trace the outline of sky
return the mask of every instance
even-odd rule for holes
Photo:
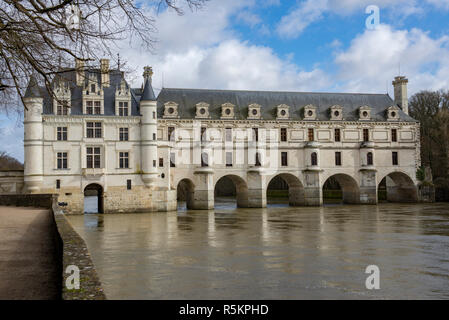
[[[127,75],[128,82],[137,87],[141,85],[143,66],[152,66],[154,71],[153,84],[157,93],[162,87],[258,90],[376,93],[388,93],[393,96],[392,79],[400,73],[409,79],[409,96],[422,90],[449,90],[449,0],[303,0],[299,1],[269,0],[211,0],[199,11],[185,10],[182,16],[170,10],[155,11],[141,0],[142,8],[155,17],[157,30],[153,37],[158,39],[152,51],[144,50],[136,38],[119,43],[121,60],[137,71]],[[5,115],[0,113],[0,148],[23,162],[23,128],[16,114]],[[373,13],[368,6],[376,6],[379,10],[379,23],[373,23]]]

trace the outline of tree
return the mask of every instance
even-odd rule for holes
[[[0,170],[19,170],[23,169],[23,165],[16,159],[8,155],[6,152],[0,151]]]
[[[34,0],[25,1],[5,0],[0,2],[0,102],[4,105],[17,95],[23,100],[24,94],[28,80],[33,73],[41,79],[51,94],[52,90],[50,85],[52,78],[63,71],[70,71],[69,67],[75,59],[86,62],[93,60],[98,60],[99,55],[107,55],[112,56],[112,49],[118,40],[138,38],[144,48],[149,50],[153,48],[154,41],[155,21],[154,15],[162,8],[169,8],[181,15],[185,6],[192,9],[201,7],[206,0],[148,0],[146,4],[139,1],[127,0]]]
[[[409,102],[411,116],[420,122],[421,130],[421,157],[423,164],[431,167],[434,177],[449,178],[449,91],[421,91],[411,97]]]

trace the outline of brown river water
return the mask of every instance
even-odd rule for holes
[[[108,299],[449,299],[449,204],[381,204],[377,206],[335,205],[296,208],[274,204],[264,209],[237,209],[232,202],[220,202],[213,211],[184,211],[161,213],[117,214],[102,215],[90,214],[68,217],[73,226],[86,242]],[[368,290],[364,284],[368,276],[365,272],[367,265],[378,265],[380,272],[380,290]]]

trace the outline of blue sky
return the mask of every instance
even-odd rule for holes
[[[158,31],[154,36],[159,40],[152,52],[144,51],[136,39],[120,43],[122,60],[137,71],[127,75],[128,81],[137,87],[141,85],[143,65],[152,65],[155,73],[153,83],[156,88],[167,87],[267,90],[387,93],[392,94],[391,80],[400,72],[409,78],[409,96],[421,90],[449,90],[449,0],[378,0],[310,0],[292,1],[270,0],[210,0],[203,9],[197,12],[186,10],[183,16],[167,11],[158,12],[156,23]],[[15,114],[6,115],[0,114],[0,149],[23,161],[23,127],[17,125],[20,121]],[[375,30],[368,30],[364,23],[369,15],[364,11],[369,4],[379,6],[380,23]],[[148,14],[154,14],[153,9],[147,5]]]

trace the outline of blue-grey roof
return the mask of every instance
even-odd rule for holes
[[[27,98],[35,98],[39,97],[39,98],[43,97],[42,91],[38,84],[38,83],[34,75],[31,75],[29,81],[24,97]]]
[[[140,98],[140,101],[156,101],[156,97],[153,90],[150,77],[148,77],[145,82],[143,92]]]
[[[124,77],[122,72],[118,70],[109,70],[110,80],[110,86],[103,88],[104,92],[104,115],[109,116],[115,115],[115,90],[120,86],[121,82]],[[68,81],[71,91],[71,114],[76,115],[82,115],[82,93],[83,87],[76,85],[76,73],[73,71],[69,71],[60,73],[57,78],[55,78],[53,82],[59,81],[59,78]],[[139,105],[139,101],[135,94],[133,89],[131,89],[131,116],[140,116]],[[52,99],[49,93],[45,90],[44,105],[44,114],[53,114]],[[86,70],[85,79],[88,79],[90,75],[94,74],[97,78],[97,82],[101,84],[101,73],[100,69],[91,69],[87,71]]]
[[[304,107],[311,104],[317,108],[317,120],[330,120],[330,106],[339,105],[343,108],[343,120],[356,122],[359,118],[358,108],[362,106],[369,106],[371,110],[371,120],[378,121],[385,121],[387,116],[387,108],[395,104],[388,94],[335,93],[292,92],[272,91],[215,90],[193,89],[163,88],[158,96],[158,116],[162,118],[165,102],[174,102],[178,104],[178,114],[181,119],[191,119],[196,117],[196,103],[204,102],[209,104],[209,114],[212,119],[220,119],[222,113],[221,106],[225,103],[233,103],[234,107],[235,119],[247,119],[249,105],[254,103],[261,105],[261,118],[267,120],[276,120],[278,105],[285,104],[289,106],[290,120],[300,120],[304,118],[303,113]],[[401,110],[399,116],[401,121],[416,121]]]

